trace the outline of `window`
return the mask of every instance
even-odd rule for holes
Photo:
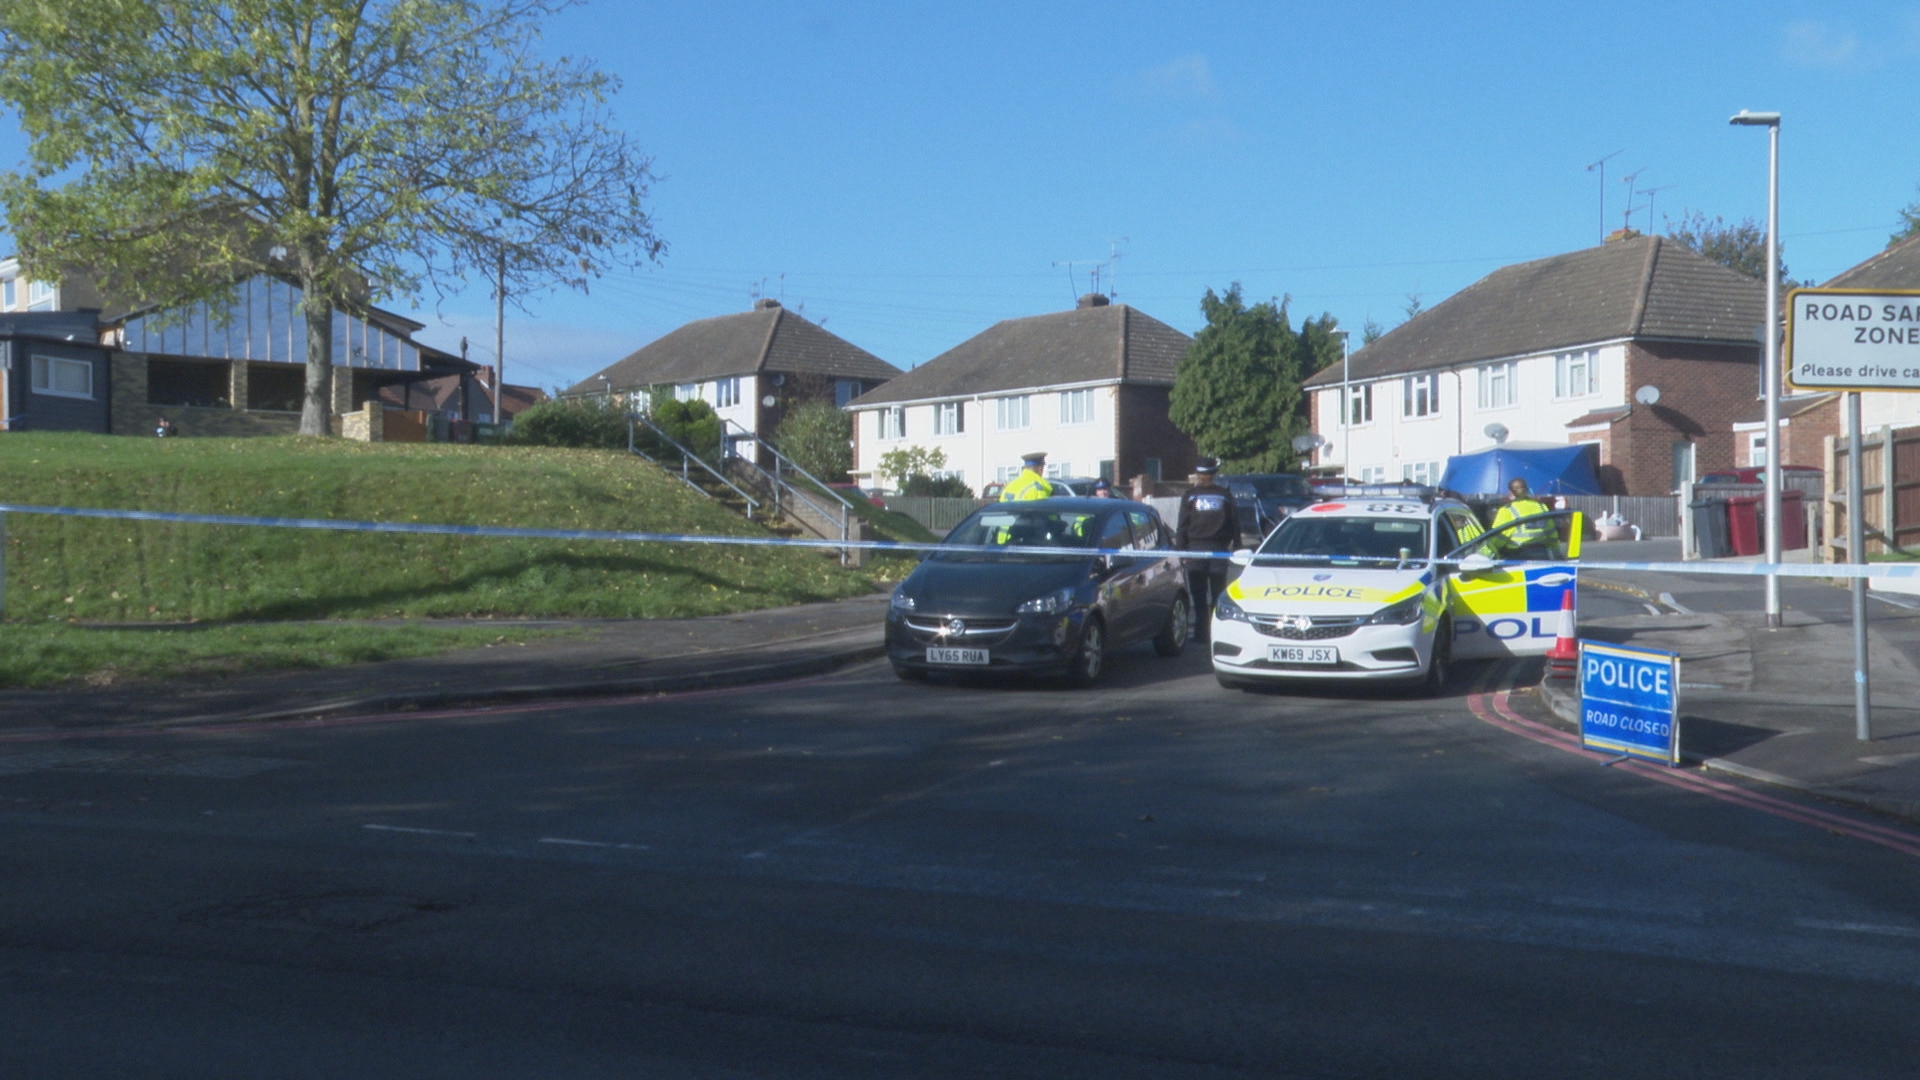
[[[1060,421],[1062,425],[1084,424],[1094,422],[1094,391],[1090,389],[1060,392]]]
[[[1410,376],[1403,381],[1403,417],[1422,417],[1436,415],[1439,410],[1439,373]]]
[[[843,408],[861,393],[861,383],[857,380],[840,379],[835,382],[835,402],[837,407]]]
[[[1512,362],[1483,366],[1478,369],[1478,407],[1482,409],[1495,409],[1517,405],[1517,390],[1516,365]]]
[[[996,398],[996,408],[997,430],[1020,430],[1030,427],[1030,398],[1026,396]]]
[[[683,401],[697,400],[699,396],[699,383],[682,383],[674,386],[674,396],[676,400]]]
[[[1437,461],[1404,463],[1402,467],[1402,479],[1416,484],[1429,485],[1438,484],[1441,474],[1441,463]]]
[[[1049,479],[1060,479],[1072,476],[1071,464],[1066,462],[1049,462],[1045,469],[1045,476]]]
[[[1354,477],[1362,484],[1384,484],[1386,477],[1386,470],[1384,466],[1369,466],[1361,468]]]
[[[1372,384],[1364,384],[1359,386],[1348,388],[1345,412],[1348,426],[1356,426],[1371,423],[1373,419],[1373,403]]]
[[[29,283],[28,292],[28,308],[35,311],[52,310],[56,305],[56,290],[54,284],[35,280]]]
[[[964,402],[940,402],[933,406],[934,432],[935,436],[955,435],[964,432]]]
[[[229,364],[153,359],[147,363],[147,403],[153,405],[199,407],[228,407],[231,388]]]
[[[1146,457],[1143,463],[1143,474],[1156,483],[1162,479],[1162,459],[1155,457]]]
[[[1556,355],[1555,382],[1555,398],[1569,398],[1587,396],[1598,392],[1597,349]]]
[[[0,286],[0,310],[9,310],[13,308],[16,302],[16,278],[6,278]]]
[[[1015,478],[1022,470],[1023,466],[999,466],[996,470],[996,482],[1004,484]]]
[[[1757,431],[1749,434],[1748,467],[1759,468],[1768,465],[1768,453],[1766,433],[1762,431]]]
[[[884,440],[897,440],[905,437],[905,411],[904,407],[878,409],[878,438]]]
[[[35,355],[31,359],[31,385],[34,392],[56,396],[91,399],[93,395],[93,366],[90,362]]]
[[[715,390],[715,408],[723,408],[738,405],[741,398],[741,385],[739,377],[729,377],[716,380],[714,384]]]

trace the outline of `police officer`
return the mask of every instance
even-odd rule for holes
[[[1096,479],[1092,489],[1091,496],[1097,498],[1115,498],[1110,481],[1104,478]]]
[[[1178,550],[1227,553],[1239,542],[1238,520],[1231,492],[1217,483],[1218,463],[1211,459],[1203,459],[1195,467],[1198,483],[1183,496],[1179,510],[1174,545]],[[1196,637],[1205,639],[1214,601],[1227,583],[1229,564],[1226,558],[1188,561],[1187,572],[1197,620]]]
[[[1015,478],[1005,484],[1001,492],[999,502],[1025,501],[1047,498],[1053,494],[1053,486],[1043,477],[1046,455],[1043,451],[1022,455],[1023,468]]]
[[[1558,536],[1552,521],[1541,520],[1518,524],[1502,533],[1496,542],[1502,553],[1514,558],[1529,559],[1551,559],[1557,556],[1549,549],[1548,541]],[[1491,528],[1497,532],[1508,523],[1551,513],[1551,508],[1531,495],[1526,479],[1515,477],[1508,485],[1510,494],[1507,502],[1495,513]]]

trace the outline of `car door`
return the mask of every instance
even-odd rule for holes
[[[1560,609],[1568,596],[1577,596],[1577,568],[1583,517],[1578,511],[1557,511],[1528,521],[1552,520],[1558,535],[1550,546],[1553,559],[1475,569],[1455,568],[1449,578],[1449,608],[1454,621],[1454,656],[1461,659],[1537,655],[1547,653],[1558,635]],[[1486,529],[1464,508],[1443,511],[1461,544],[1446,557],[1453,562],[1478,555],[1500,560],[1507,533],[1521,522],[1510,522],[1498,529]]]
[[[1102,602],[1111,640],[1116,646],[1139,639],[1149,614],[1146,597],[1149,578],[1147,563],[1152,561],[1116,555],[1111,559],[1101,584]],[[1126,512],[1117,509],[1098,519],[1097,547],[1103,550],[1130,550],[1134,548],[1134,538]]]
[[[1186,578],[1179,562],[1173,558],[1169,531],[1153,509],[1142,506],[1128,509],[1127,513],[1132,529],[1135,549],[1145,552],[1163,552],[1165,556],[1157,558],[1137,558],[1143,573],[1142,587],[1146,608],[1146,633],[1158,633],[1176,597],[1186,589]]]

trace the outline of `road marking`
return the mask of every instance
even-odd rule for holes
[[[546,844],[630,850],[651,850],[648,845],[585,840],[581,839],[549,837],[540,839],[537,843]]]
[[[1898,926],[1846,922],[1812,919],[1795,919],[1795,925],[1805,928],[1829,930],[1885,936],[1920,939],[1920,929]]]
[[[1909,832],[1858,820],[1813,807],[1809,807],[1688,772],[1633,759],[1619,764],[1618,770],[1746,808],[1859,839],[1906,854],[1920,857],[1920,838]],[[1577,736],[1523,717],[1509,705],[1517,665],[1510,661],[1494,665],[1467,699],[1470,710],[1484,722],[1530,740],[1604,765],[1615,757],[1583,748]],[[1496,681],[1502,684],[1493,690],[1487,688]]]
[[[361,827],[366,830],[412,834],[449,836],[470,839],[476,838],[477,834],[469,832],[376,824],[366,824]]]
[[[1678,613],[1684,615],[1696,614],[1693,610],[1678,601],[1671,592],[1662,592],[1659,596],[1660,602],[1671,608]]]

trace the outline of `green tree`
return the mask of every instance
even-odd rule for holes
[[[1667,238],[1711,260],[1747,276],[1764,281],[1766,276],[1767,251],[1765,226],[1750,217],[1732,225],[1717,215],[1709,220],[1703,211],[1690,210],[1678,222],[1667,218]],[[1782,285],[1792,285],[1786,269],[1784,244],[1780,246]]]
[[[829,400],[809,400],[791,409],[782,420],[773,434],[773,444],[782,454],[824,482],[843,482],[852,464],[850,442],[852,433],[850,417]]]
[[[943,469],[948,461],[943,449],[936,448],[932,450],[916,445],[898,448],[882,454],[877,463],[877,472],[884,477],[889,477],[894,480],[896,489],[904,490],[913,477],[928,478],[932,471]]]
[[[628,422],[624,406],[607,398],[598,397],[585,399],[551,399],[535,403],[514,416],[506,441],[516,445],[611,449],[623,449],[627,446]]]
[[[654,428],[695,457],[716,465],[723,455],[722,436],[723,424],[711,405],[703,400],[677,400],[668,387],[658,387],[651,393],[647,416]],[[653,430],[642,425],[636,433],[636,440],[651,454],[678,457],[680,452],[664,441]]]
[[[444,295],[475,274],[513,298],[560,284],[580,288],[611,264],[643,264],[664,250],[643,207],[651,162],[610,122],[606,106],[617,85],[587,60],[538,58],[540,24],[577,0],[6,0],[0,7],[0,101],[13,108],[31,143],[25,169],[0,175],[0,199],[28,274],[50,280],[81,270],[110,296],[166,304],[222,297],[240,280],[265,271],[287,277],[303,291],[306,379],[300,431],[311,436],[329,432],[333,309],[396,296]]]
[[[1920,233],[1920,200],[1916,200],[1900,210],[1901,228],[1889,238],[1888,245],[1890,247]]]
[[[1307,429],[1301,380],[1317,362],[1302,339],[1289,328],[1286,299],[1267,301],[1248,307],[1237,282],[1222,297],[1209,288],[1200,304],[1207,321],[1180,365],[1171,397],[1170,420],[1191,438],[1202,453],[1220,458],[1224,471],[1275,472],[1294,470],[1299,460],[1290,440]]]

